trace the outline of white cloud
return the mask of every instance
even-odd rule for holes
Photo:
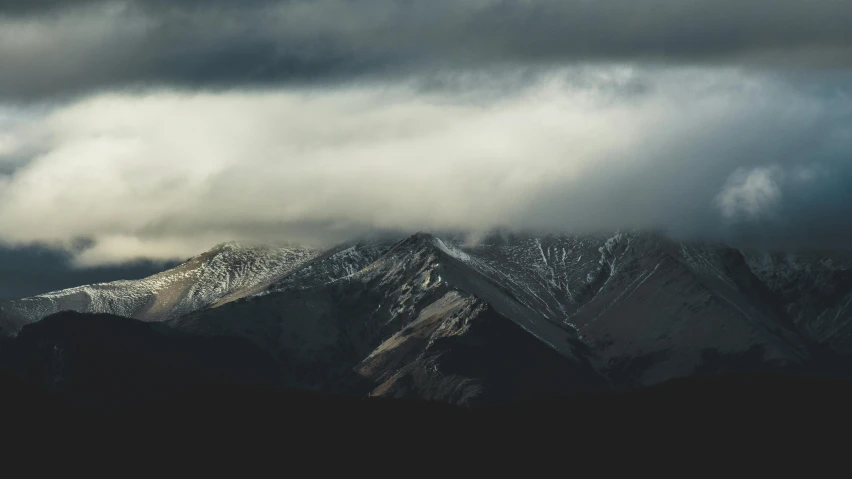
[[[116,235],[100,237],[92,247],[85,249],[73,258],[73,265],[79,267],[89,267],[116,264],[122,264],[130,261],[143,260],[168,261],[178,258],[191,258],[208,247],[206,243],[196,243],[178,238],[166,238],[142,239],[131,236]]]
[[[749,170],[740,168],[730,176],[724,188],[715,199],[725,219],[738,220],[742,218],[753,220],[772,213],[773,208],[778,204],[782,195],[781,188],[777,181],[784,171],[776,167],[759,167]]]
[[[26,159],[23,165],[0,179],[0,242],[66,244],[76,238],[93,238],[95,247],[80,254],[78,264],[91,265],[148,257],[158,259],[183,258],[225,240],[321,243],[337,241],[355,233],[379,229],[420,230],[455,229],[476,232],[500,226],[574,230],[634,227],[661,227],[688,232],[715,231],[719,218],[714,198],[726,216],[755,216],[778,202],[782,189],[762,166],[774,162],[784,168],[816,164],[826,172],[838,169],[838,141],[850,127],[850,101],[815,95],[768,78],[731,71],[691,70],[644,71],[627,68],[572,69],[544,76],[526,88],[484,98],[464,94],[479,85],[466,78],[457,89],[428,93],[404,83],[330,89],[182,94],[169,91],[101,94],[59,107],[42,117],[27,120],[8,130],[4,155]],[[803,160],[800,149],[813,153]]]

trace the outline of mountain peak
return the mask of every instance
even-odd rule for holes
[[[411,235],[402,241],[402,243],[410,243],[408,244],[417,243],[432,243],[436,238],[433,234],[422,231],[420,231]]]
[[[405,394],[413,384],[425,391],[438,386],[438,397],[451,400],[456,385],[474,394],[482,384],[500,384],[503,367],[493,368],[489,361],[505,357],[507,368],[527,359],[515,355],[522,346],[541,355],[540,365],[553,363],[551,349],[570,361],[594,360],[615,384],[633,387],[718,368],[755,367],[778,363],[796,365],[808,360],[806,337],[842,353],[852,349],[852,263],[826,258],[773,259],[710,243],[679,241],[651,232],[621,232],[580,236],[524,233],[491,237],[471,245],[458,235],[420,231],[408,236],[346,243],[321,252],[298,247],[247,245],[238,241],[226,242],[182,265],[146,279],[88,286],[0,304],[0,322],[5,334],[58,311],[100,312],[176,325],[187,331],[245,336],[276,356],[282,352],[305,361],[304,384],[336,384],[339,372],[355,366],[375,350],[368,365],[376,383],[394,387],[374,391]],[[485,339],[499,346],[475,370],[465,369],[485,351]],[[494,375],[487,379],[476,374],[494,369]],[[351,362],[340,368],[340,357]],[[475,311],[463,305],[483,306]],[[327,372],[316,364],[328,364]]]
[[[396,243],[388,250],[388,254],[393,254],[405,251],[410,251],[414,249],[419,249],[425,247],[434,247],[437,238],[432,234],[424,232],[418,232],[404,238]]]

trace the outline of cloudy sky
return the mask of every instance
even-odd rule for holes
[[[323,245],[375,231],[460,230],[475,235],[496,227],[575,232],[635,228],[664,230],[671,234],[780,248],[851,248],[852,237],[852,0],[241,0],[0,0],[0,253],[44,250],[68,271],[124,271],[125,266],[180,260],[227,240]],[[55,279],[42,255],[16,255],[42,259],[20,262],[16,270]],[[48,288],[34,279],[32,290]]]

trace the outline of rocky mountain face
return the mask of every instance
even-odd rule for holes
[[[110,314],[148,321],[162,321],[208,307],[219,305],[261,291],[280,278],[316,256],[318,252],[302,248],[247,247],[236,243],[226,243],[191,259],[175,268],[141,280],[115,282],[83,286],[13,301],[0,301],[0,316],[6,324],[18,328],[60,311],[71,311]]]
[[[414,397],[467,403],[474,398],[503,397],[502,391],[528,391],[519,385],[540,373],[551,378],[540,382],[544,394],[589,387],[604,387],[606,383],[590,362],[586,348],[570,327],[550,321],[518,301],[499,284],[470,265],[464,252],[429,235],[419,234],[394,244],[376,259],[353,274],[340,262],[359,261],[363,254],[331,255],[309,266],[312,271],[338,271],[343,277],[315,282],[312,286],[300,288],[288,284],[272,286],[275,292],[236,301],[222,307],[198,312],[166,322],[177,330],[210,336],[220,335],[248,337],[291,369],[300,387],[398,397]],[[489,361],[500,356],[501,362]]]
[[[2,304],[0,323],[8,335],[21,332],[0,349],[36,334],[42,317],[66,309],[89,313],[110,313],[146,321],[173,334],[218,341],[224,337],[245,341],[275,365],[275,381],[288,387],[364,396],[429,399],[459,404],[649,386],[678,378],[737,372],[781,371],[847,376],[852,338],[852,260],[841,254],[782,255],[738,250],[721,245],[680,243],[655,234],[624,233],[607,236],[570,236],[490,235],[476,244],[421,233],[396,241],[373,241],[345,245],[322,252],[291,248],[249,248],[227,244],[171,270],[141,281],[90,286]],[[61,320],[62,332],[72,334],[76,318],[67,315]]]
[[[750,269],[771,291],[786,315],[803,334],[817,342],[829,345],[832,349],[845,355],[852,353],[852,291],[852,255],[836,253],[826,254],[773,254],[754,252],[746,252],[745,256]]]

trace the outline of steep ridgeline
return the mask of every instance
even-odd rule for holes
[[[103,313],[150,321],[160,321],[173,318],[208,307],[215,306],[264,290],[284,275],[315,257],[317,252],[301,248],[248,247],[235,243],[225,243],[172,269],[140,280],[114,282],[83,286],[19,300],[0,302],[0,318],[7,328],[14,330],[55,313],[66,310],[87,313]]]
[[[418,234],[399,242],[373,262],[353,274],[348,273],[337,281],[320,283],[308,288],[294,288],[237,301],[219,308],[202,311],[168,322],[175,329],[209,335],[236,335],[250,338],[287,366],[302,387],[384,396],[425,398],[466,404],[478,400],[560,393],[607,387],[605,381],[591,365],[588,349],[570,327],[548,320],[515,299],[506,289],[477,270],[472,259],[465,252],[430,235]],[[312,268],[328,270],[328,266],[316,263]],[[319,263],[341,259],[331,255]]]
[[[843,355],[852,354],[852,255],[836,253],[828,254],[772,254],[748,251],[745,255],[751,269],[775,295],[780,305],[799,330],[815,341],[829,345],[832,350]]]
[[[365,268],[377,260],[393,246],[399,239],[393,240],[376,240],[343,245],[335,247],[320,254],[280,277],[263,291],[259,295],[291,290],[306,290],[345,278],[353,275]]]
[[[149,320],[164,320],[174,329],[206,336],[235,336],[249,339],[277,361],[292,385],[310,389],[362,395],[423,398],[460,403],[597,389],[648,386],[676,378],[732,372],[792,371],[830,373],[850,375],[845,356],[852,352],[852,261],[842,255],[768,255],[741,251],[718,244],[680,243],[655,234],[627,233],[579,236],[490,235],[474,245],[421,233],[401,240],[353,243],[323,251],[223,247],[202,255],[175,269],[146,280],[85,287],[3,305],[7,319],[10,311],[30,321],[58,308],[103,311]],[[19,312],[56,296],[65,302],[26,316]]]
[[[813,339],[799,331],[779,303],[779,299],[751,271],[742,254],[722,245],[681,244],[653,234],[618,234],[611,236],[560,237],[492,236],[475,246],[464,248],[472,263],[486,275],[503,285],[518,301],[547,319],[569,325],[596,354],[600,367],[616,385],[632,386],[653,384],[677,377],[734,370],[761,370],[799,366],[808,361]]]
[[[682,244],[651,233],[580,237],[558,236],[491,235],[475,246],[418,233],[387,250],[370,245],[342,248],[321,256],[288,275],[262,295],[213,310],[203,311],[174,321],[176,327],[209,334],[246,335],[298,371],[304,385],[321,389],[332,383],[348,389],[353,366],[370,394],[414,396],[457,401],[508,394],[503,379],[525,391],[538,390],[523,380],[550,384],[551,392],[571,389],[552,377],[532,381],[532,372],[551,374],[542,357],[528,351],[529,341],[582,366],[565,366],[576,386],[591,387],[586,361],[619,388],[649,385],[680,377],[743,371],[808,370],[828,346],[788,312],[790,300],[765,282],[741,252],[718,244]],[[850,289],[837,282],[845,294],[835,294],[831,308],[842,308]],[[480,345],[475,354],[459,353],[474,343]],[[522,367],[525,374],[511,375],[511,366]],[[534,366],[523,361],[538,357]]]

